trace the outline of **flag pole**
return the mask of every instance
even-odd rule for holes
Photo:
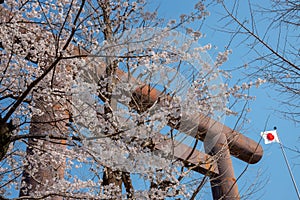
[[[279,138],[279,142],[281,150],[285,160],[285,162],[288,168],[289,173],[291,178],[296,192],[299,200],[300,200],[300,194],[295,180],[293,174],[289,163],[287,157],[282,143],[280,139]],[[276,130],[276,127],[273,128]]]

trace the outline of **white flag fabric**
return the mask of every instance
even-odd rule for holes
[[[269,144],[275,142],[280,143],[277,132],[276,130],[271,130],[273,131],[269,131],[261,132],[261,136],[263,137],[265,144]]]

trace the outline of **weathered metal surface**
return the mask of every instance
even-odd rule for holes
[[[184,166],[191,168],[192,170],[208,176],[212,176],[215,177],[219,175],[217,163],[215,162],[213,157],[209,155],[187,145],[171,139],[159,133],[156,133],[156,135],[153,139],[154,145],[154,149],[160,150],[160,151],[168,154],[167,157],[171,158],[173,157],[180,160],[181,161],[186,165]]]
[[[263,154],[263,150],[262,146],[253,140],[238,132],[216,121],[209,117],[200,113],[195,116],[185,114],[175,122],[170,122],[169,125],[179,129],[182,118],[185,124],[190,124],[189,127],[197,127],[199,131],[193,132],[197,134],[190,135],[203,141],[207,135],[207,130],[214,133],[224,133],[226,136],[230,151],[230,154],[248,163],[253,164],[257,163],[261,159]],[[154,103],[163,103],[162,99],[167,100],[173,99],[172,97],[164,95],[159,91],[154,88],[149,88],[149,86],[144,86],[135,90],[134,97],[140,102],[141,106],[150,107]],[[159,98],[160,102],[156,102]]]
[[[218,139],[212,148],[209,143],[208,146],[208,150],[205,150],[211,155],[216,157],[219,174],[215,176],[211,176],[210,178],[211,188],[214,200],[239,200],[240,198],[238,188],[235,177],[229,150],[226,135],[223,133],[215,135],[213,132],[211,136],[217,136]],[[205,147],[206,146],[206,142],[204,142]]]

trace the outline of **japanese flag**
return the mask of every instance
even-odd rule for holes
[[[272,130],[272,131],[261,132],[261,136],[263,137],[265,144],[269,144],[275,142],[279,143],[280,142],[277,134],[276,130]]]

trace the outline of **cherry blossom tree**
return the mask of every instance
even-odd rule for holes
[[[10,198],[12,191],[19,191],[19,199],[122,199],[163,199],[169,197],[186,198],[190,196],[196,197],[207,179],[193,178],[192,167],[187,167],[179,159],[174,157],[174,146],[184,141],[197,147],[197,140],[191,141],[181,133],[195,135],[195,127],[181,119],[188,114],[198,119],[199,113],[221,121],[225,114],[235,114],[225,105],[229,97],[250,98],[241,92],[249,86],[230,88],[220,80],[220,67],[227,59],[229,51],[220,52],[213,63],[207,53],[211,47],[210,43],[201,47],[198,42],[202,35],[188,26],[190,22],[200,21],[208,15],[202,0],[196,4],[194,13],[180,15],[180,21],[159,19],[156,10],[147,9],[146,1],[71,0],[25,1],[6,0],[0,7],[0,64],[1,70],[0,81],[1,119],[0,123],[1,149],[0,183],[1,198]],[[163,151],[156,149],[156,143],[163,143]],[[220,155],[216,154],[213,160],[206,160],[213,163]],[[143,188],[134,182],[143,183]]]

